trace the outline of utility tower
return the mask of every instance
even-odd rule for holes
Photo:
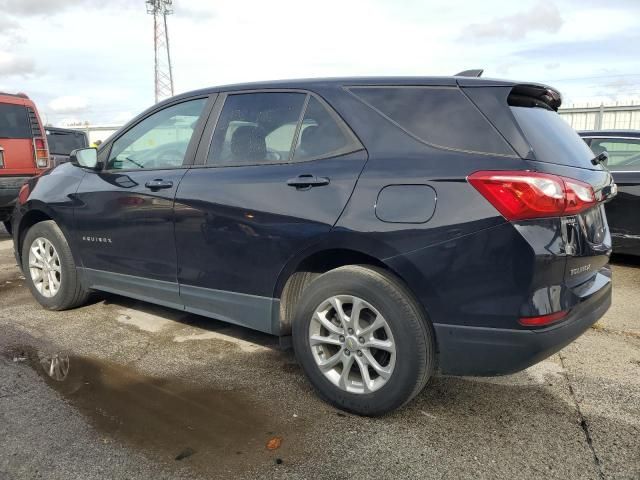
[[[155,60],[154,64],[155,70],[155,103],[174,95],[174,88],[169,43],[169,36],[167,26],[167,15],[173,14],[172,4],[174,0],[145,0],[148,14],[154,15],[154,40]]]

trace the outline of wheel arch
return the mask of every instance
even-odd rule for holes
[[[73,248],[69,233],[66,228],[59,220],[53,211],[44,203],[39,202],[30,204],[27,210],[22,212],[16,234],[17,241],[16,246],[18,258],[22,258],[23,241],[27,231],[36,224],[45,221],[53,220],[61,230],[71,248],[72,255],[77,264],[80,265],[74,248]]]
[[[274,324],[274,330],[283,337],[291,334],[291,324],[295,308],[305,289],[316,277],[330,270],[347,265],[364,265],[387,271],[402,281],[409,292],[417,299],[400,274],[384,262],[379,255],[359,249],[341,246],[334,246],[315,249],[292,259],[282,271],[276,284],[273,298],[280,299],[279,310],[275,312]]]

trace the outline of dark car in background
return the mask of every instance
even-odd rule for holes
[[[10,218],[20,187],[30,178],[49,168],[49,153],[45,134],[35,103],[24,93],[12,94],[0,92],[0,222],[3,222],[8,231],[11,231]]]
[[[47,126],[45,128],[50,154],[51,166],[54,167],[68,161],[70,153],[74,150],[89,147],[87,134],[81,131],[56,127]]]
[[[205,89],[180,95],[151,107],[112,136],[100,149],[77,150],[68,162],[25,184],[14,217],[14,249],[33,295],[46,309],[63,310],[83,304],[92,290],[111,292],[218,319],[291,339],[298,361],[320,395],[338,407],[361,414],[376,415],[398,408],[413,398],[435,373],[458,375],[496,375],[518,371],[544,359],[579,336],[605,313],[611,303],[610,238],[603,205],[616,192],[609,170],[592,162],[593,152],[556,113],[561,101],[558,91],[543,85],[458,76],[413,78],[352,78],[270,82]]]
[[[612,236],[614,253],[628,254],[640,256],[640,131],[622,130],[607,130],[605,131],[584,131],[578,132],[596,155],[606,151],[608,155],[607,167],[611,172],[618,187],[618,193],[615,199],[607,204],[606,211]]]

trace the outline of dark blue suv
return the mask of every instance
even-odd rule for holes
[[[150,108],[111,137],[98,149],[75,150],[71,160],[24,185],[14,215],[15,251],[34,296],[45,308],[61,310],[81,305],[93,290],[112,292],[291,338],[299,362],[321,396],[338,407],[361,414],[379,415],[411,401],[433,374],[494,375],[519,371],[549,356],[576,338],[605,313],[611,302],[610,236],[602,204],[616,193],[611,176],[576,133],[557,114],[561,95],[547,86],[458,76],[417,78],[355,78],[284,81],[212,88],[180,95]]]

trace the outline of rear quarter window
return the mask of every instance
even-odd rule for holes
[[[456,87],[386,87],[350,87],[350,92],[415,138],[422,142],[436,147],[477,153],[510,156],[516,156],[515,152],[470,100]]]
[[[29,120],[27,115],[27,111],[25,107],[21,105],[0,103],[0,138],[13,138],[24,139],[31,138],[31,133]]]

